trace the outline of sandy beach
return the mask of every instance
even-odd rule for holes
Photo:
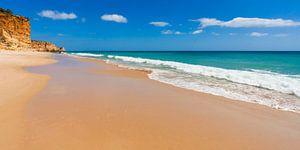
[[[24,69],[26,67],[33,66],[44,65],[56,62],[55,60],[49,58],[50,54],[46,53],[28,52],[20,52],[4,51],[0,51],[0,114],[0,134],[1,132],[0,141],[0,145],[1,149],[21,149],[20,145],[15,143],[22,143],[24,135],[25,128],[24,119],[24,111],[26,104],[31,98],[45,87],[50,77],[47,75],[42,75],[34,74],[29,72]]]
[[[117,150],[154,150],[185,150],[197,150],[201,149],[220,150],[239,150],[243,149],[256,150],[270,149],[275,150],[294,150],[300,148],[300,115],[296,113],[286,112],[255,104],[231,100],[221,97],[174,87],[148,79],[147,72],[125,69],[96,60],[72,57],[64,55],[43,53],[28,53],[0,52],[0,122],[0,149],[6,149],[51,150],[55,149],[70,150],[94,149]]]

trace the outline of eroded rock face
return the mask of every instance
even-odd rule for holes
[[[25,49],[29,49],[31,45],[30,32],[30,23],[28,18],[19,16],[16,16],[9,14],[0,13],[0,47],[3,49],[13,50],[18,49],[24,48]]]
[[[27,17],[17,16],[10,14],[0,12],[0,50],[21,50],[40,51],[59,52],[64,51],[64,48],[55,46],[55,45],[49,42],[39,41],[35,40],[31,40],[30,35],[30,22],[28,18]]]
[[[55,45],[49,42],[34,40],[32,40],[31,43],[31,48],[38,51],[42,51],[55,52],[60,52],[64,51],[64,48],[62,47],[58,47]]]

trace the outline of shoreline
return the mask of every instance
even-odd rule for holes
[[[114,68],[118,68],[122,70],[128,70],[134,72],[136,72],[136,74],[141,74],[136,77],[142,77],[142,78],[150,80],[152,82],[157,82],[158,84],[162,84],[162,86],[166,86],[170,88],[182,90],[185,90],[189,92],[193,92],[198,93],[202,95],[208,95],[213,97],[217,97],[220,99],[227,101],[232,101],[232,103],[236,103],[234,102],[241,103],[242,106],[244,102],[245,104],[246,105],[253,105],[254,109],[256,107],[261,107],[264,109],[270,109],[276,111],[295,114],[300,115],[300,112],[289,110],[279,109],[271,107],[270,106],[257,103],[253,102],[250,101],[250,102],[237,99],[233,99],[225,97],[221,95],[216,95],[209,93],[198,91],[191,89],[181,87],[167,83],[162,82],[154,79],[152,79],[148,76],[150,75],[152,71],[150,70],[144,70],[140,69],[130,68],[129,67],[116,64],[107,62],[104,60],[97,58],[95,58],[80,56],[69,54],[65,54],[70,57],[74,57],[78,59],[79,61],[96,63],[110,65],[114,67]],[[128,77],[128,74],[122,74],[126,76],[127,75]]]
[[[172,87],[178,88],[195,92],[207,94],[213,96],[221,97],[227,100],[234,101],[244,102],[247,103],[262,106],[276,110],[282,111],[285,112],[290,112],[300,114],[300,111],[293,110],[289,109],[278,108],[278,107],[267,105],[269,104],[259,103],[255,101],[247,100],[246,100],[235,98],[228,97],[223,95],[216,94],[208,92],[201,91],[191,88],[180,87],[180,86],[170,83],[162,81],[156,79],[152,79],[151,76],[152,70],[133,68],[126,66],[121,65],[112,63],[107,61],[100,58],[94,58],[86,56],[82,56],[71,54],[65,53],[64,55],[77,58],[80,60],[85,61],[95,62],[99,61],[106,64],[111,65],[125,69],[144,72],[146,73],[146,78],[150,80],[164,84],[170,85]]]
[[[300,146],[300,115],[296,113],[277,110],[262,105],[249,103],[241,101],[229,100],[223,97],[184,89],[149,79],[147,72],[122,68],[98,59],[82,58],[56,54],[41,54],[34,52],[34,57],[41,66],[30,67],[34,64],[27,65],[18,60],[23,57],[28,60],[25,53],[18,57],[11,55],[16,58],[12,61],[18,65],[25,65],[21,70],[37,77],[30,80],[34,85],[41,80],[42,86],[34,86],[37,91],[31,91],[32,95],[27,98],[24,97],[10,100],[17,103],[6,108],[7,112],[0,114],[1,121],[6,123],[1,127],[0,145],[1,149],[28,149],[32,150],[39,149],[70,149],[74,150],[87,149],[126,149],[131,150],[174,149],[215,149],[219,150],[226,149],[279,149],[295,149]],[[26,90],[32,88],[25,88],[24,93],[31,93]],[[7,93],[12,97],[17,94]],[[0,66],[6,63],[1,61]],[[5,85],[1,82],[0,87]],[[4,108],[0,107],[2,113]],[[4,136],[6,132],[8,136]]]
[[[295,113],[276,110],[265,106],[238,101],[228,100],[222,97],[183,89],[148,79],[145,72],[125,69],[99,61],[84,60],[62,55],[54,55],[58,63],[51,65],[30,69],[34,73],[49,74],[52,78],[47,87],[32,100],[27,109],[27,118],[32,139],[28,143],[28,149],[41,149],[46,147],[50,149],[56,148],[49,141],[57,144],[63,149],[165,149],[281,149],[294,149],[299,147],[300,133],[300,115]],[[66,141],[63,139],[73,139]]]
[[[0,79],[1,77],[0,86],[0,121],[1,119],[0,130],[1,135],[0,138],[0,145],[1,149],[20,149],[20,145],[16,145],[15,142],[22,139],[25,133],[24,126],[24,110],[28,102],[38,93],[47,86],[47,83],[50,78],[48,75],[35,74],[28,71],[27,67],[41,66],[57,62],[49,57],[52,55],[48,53],[28,52],[24,52],[16,51],[18,52],[8,51],[0,51]]]

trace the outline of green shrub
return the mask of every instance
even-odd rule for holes
[[[0,12],[5,14],[9,14],[13,15],[13,12],[9,9],[0,8]]]

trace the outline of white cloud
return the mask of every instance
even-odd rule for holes
[[[164,27],[169,26],[171,25],[167,22],[150,22],[149,24],[153,25],[157,27]]]
[[[127,23],[128,22],[127,18],[121,15],[115,14],[104,14],[106,15],[102,15],[101,18],[103,21],[110,21],[120,23]]]
[[[182,32],[169,30],[164,30],[160,32],[162,33],[160,34],[169,35],[173,35],[171,34],[178,35],[184,34]]]
[[[176,31],[173,33],[176,35],[180,35],[184,33],[177,31]]]
[[[72,13],[58,12],[60,11],[50,10],[44,10],[38,13],[38,15],[42,17],[49,18],[55,20],[64,20],[75,19],[77,18],[76,14]]]
[[[204,31],[200,29],[200,30],[193,31],[192,34],[194,35],[199,34],[203,32]]]
[[[199,18],[201,19],[193,20],[191,21],[195,21],[200,22],[201,27],[204,28],[210,26],[220,26],[222,23],[223,22],[214,18]]]
[[[261,37],[270,35],[267,33],[263,33],[257,32],[254,32],[250,33],[250,36],[257,37]]]
[[[279,18],[280,19],[274,19],[256,18],[248,18],[238,17],[231,20],[227,21],[218,20],[214,18],[202,18],[194,20],[191,21],[195,21],[200,22],[201,29],[202,28],[203,28],[211,26],[231,27],[233,28],[246,27],[291,27],[300,26],[300,22],[295,21],[291,20],[287,20]]]

